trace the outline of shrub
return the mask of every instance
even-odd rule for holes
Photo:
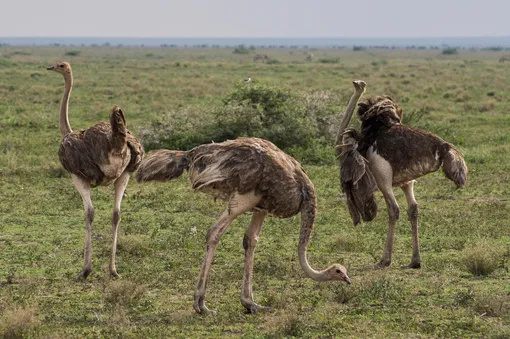
[[[267,85],[251,82],[249,86],[241,82],[231,92],[224,96],[221,105],[196,109],[184,108],[171,111],[137,132],[147,151],[158,148],[187,150],[204,143],[219,142],[243,136],[264,138],[303,161],[322,164],[335,162],[332,141],[335,131],[337,112],[343,110],[336,105],[339,98],[327,91],[302,94],[294,92],[287,88]]]
[[[458,52],[457,48],[445,48],[444,50],[443,48],[442,54],[445,55],[453,55],[458,54]]]
[[[249,54],[251,50],[255,50],[253,49],[249,49],[244,46],[245,45],[240,45],[232,51],[234,52],[232,53],[237,54]]]
[[[67,56],[78,56],[82,53],[81,52],[80,50],[71,50],[73,51],[68,51],[64,54]]]
[[[215,139],[225,140],[243,136],[256,136],[270,140],[278,146],[284,148],[295,146],[303,146],[309,144],[312,138],[316,137],[317,127],[316,119],[312,115],[306,114],[305,107],[300,97],[293,93],[288,88],[273,87],[261,84],[255,84],[248,86],[241,84],[223,98],[224,107],[216,110],[216,118]]]
[[[330,63],[337,63],[341,60],[338,58],[322,58],[318,60],[318,62],[327,64]]]
[[[266,64],[281,64],[281,61],[277,59],[270,59],[266,61]]]
[[[4,58],[0,58],[0,67],[11,67],[16,66],[16,63]]]
[[[503,263],[503,252],[500,247],[496,247],[484,241],[478,243],[474,246],[466,249],[464,251],[462,260],[467,270],[475,276],[487,276],[500,267],[501,263]]]
[[[138,134],[142,140],[146,150],[150,150],[158,148],[164,148],[184,150],[190,149],[198,145],[212,141],[213,117],[209,109],[198,110],[194,110],[187,108],[180,108],[182,109],[173,110],[160,117],[144,128],[140,129]]]

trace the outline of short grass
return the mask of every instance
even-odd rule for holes
[[[1,47],[0,52],[0,260],[0,337],[271,337],[479,337],[506,338],[510,336],[510,199],[510,90],[508,86],[510,66],[498,62],[501,52],[460,51],[455,56],[442,55],[441,51],[391,50],[314,50],[314,60],[307,63],[305,49],[268,49],[245,55],[233,54],[231,49],[87,48],[74,47],[30,48]],[[58,110],[63,88],[62,76],[44,70],[62,58],[71,61],[76,79],[70,105],[70,118],[73,129],[85,128],[98,120],[106,120],[112,105],[119,104],[126,111],[129,129],[137,133],[156,118],[175,108],[190,107],[195,110],[215,104],[243,78],[250,77],[269,84],[289,86],[297,91],[330,90],[347,100],[351,93],[351,80],[359,78],[368,82],[367,95],[388,94],[401,103],[412,124],[431,131],[456,144],[464,154],[470,170],[468,185],[460,191],[438,172],[419,179],[415,187],[420,209],[422,270],[401,270],[398,265],[410,262],[411,253],[410,225],[405,217],[405,200],[400,190],[395,190],[403,213],[398,223],[393,267],[380,271],[365,271],[360,269],[379,260],[387,230],[387,215],[382,197],[378,194],[380,212],[375,221],[353,228],[339,187],[337,166],[333,163],[322,166],[303,164],[315,185],[318,197],[318,216],[309,251],[311,265],[321,269],[336,261],[348,266],[353,284],[317,283],[305,277],[296,258],[300,218],[280,219],[269,218],[265,223],[255,257],[254,288],[256,302],[273,307],[273,312],[246,316],[239,301],[243,262],[242,237],[250,216],[239,217],[218,246],[207,297],[208,305],[218,313],[213,316],[199,316],[192,310],[193,291],[205,247],[205,233],[225,206],[205,195],[191,192],[185,176],[171,183],[138,185],[132,181],[123,202],[118,255],[119,281],[110,280],[106,274],[110,242],[110,217],[114,194],[111,187],[96,188],[93,193],[96,215],[93,236],[93,272],[85,283],[74,280],[82,265],[84,226],[81,200],[58,161]],[[253,61],[254,53],[261,52],[278,61],[269,64]]]

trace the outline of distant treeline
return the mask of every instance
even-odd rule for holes
[[[379,45],[371,45],[367,46],[357,45],[330,45],[319,47],[320,46],[297,45],[236,45],[202,44],[185,44],[181,45],[175,44],[160,44],[159,48],[195,48],[232,49],[232,48],[240,50],[271,49],[308,49],[312,50],[325,49],[332,49],[360,51],[371,49],[393,50],[397,49],[418,50],[446,50],[453,49],[457,50],[486,51],[509,51],[510,47],[497,46],[481,47],[449,46],[450,45],[432,46],[415,45],[403,46]],[[90,47],[131,48],[135,47],[146,48],[156,48],[159,46],[141,44],[137,45],[112,44],[106,42],[102,44],[72,44],[52,43],[45,45],[27,45],[24,47],[37,47],[41,46],[60,47]],[[0,47],[20,47],[20,45],[12,45],[8,43],[4,43],[0,42]]]

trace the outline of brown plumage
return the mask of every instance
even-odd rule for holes
[[[373,220],[377,214],[378,208],[374,194],[377,189],[376,181],[369,168],[368,161],[357,151],[358,143],[358,133],[354,130],[349,130],[343,133],[343,139],[342,152],[340,156],[340,162],[341,166],[340,179],[342,191],[346,194],[347,205],[354,225],[360,224],[360,218],[366,222]]]
[[[124,172],[133,173],[137,168],[141,162],[144,152],[142,144],[126,129],[126,124],[123,111],[116,105],[110,115],[110,124],[103,122],[98,123],[85,130],[76,131],[66,134],[63,138],[59,148],[59,158],[62,165],[68,172],[90,182],[92,186],[103,185],[107,185],[116,179]]]
[[[358,115],[362,123],[360,134],[352,130],[343,131],[344,139],[342,145],[336,146],[344,151],[341,160],[341,185],[347,196],[348,205],[354,224],[359,222],[359,215],[368,214],[370,218],[376,217],[371,206],[374,201],[372,176],[383,194],[387,205],[389,217],[389,230],[383,255],[376,267],[382,268],[390,265],[396,221],[399,216],[399,208],[393,193],[392,187],[397,186],[403,189],[408,205],[408,215],[411,222],[413,237],[413,254],[411,262],[406,268],[419,268],[421,264],[418,236],[418,205],[414,197],[413,184],[416,179],[442,167],[446,177],[453,181],[459,189],[465,185],[467,178],[467,167],[461,153],[451,144],[444,141],[434,134],[402,125],[402,110],[389,96],[372,98],[359,104]],[[358,185],[347,185],[348,181],[355,183],[357,178]],[[367,206],[357,201],[368,201]],[[343,121],[342,125],[347,126],[348,121]],[[366,159],[368,163],[361,161],[360,157]]]
[[[109,268],[112,276],[118,276],[115,266],[115,260],[118,225],[120,221],[120,204],[131,173],[135,171],[141,162],[144,152],[142,144],[127,130],[124,112],[116,105],[110,115],[110,124],[100,122],[85,130],[77,131],[72,131],[68,118],[68,104],[73,82],[71,66],[66,62],[62,62],[47,69],[59,72],[64,76],[65,85],[63,98],[60,111],[60,128],[62,139],[58,153],[61,164],[71,175],[75,186],[82,197],[85,211],[86,231],[84,259],[84,266],[78,278],[86,279],[91,271],[91,230],[94,217],[94,211],[90,197],[90,188],[99,185],[108,185],[114,182],[115,190],[115,200],[112,221],[113,242]]]
[[[316,201],[313,185],[299,163],[267,140],[255,138],[240,138],[220,143],[213,143],[199,146],[187,152],[164,150],[155,151],[143,161],[138,170],[136,177],[139,182],[154,180],[170,180],[181,175],[187,169],[192,188],[228,202],[228,207],[218,221],[208,232],[206,254],[196,289],[194,307],[197,312],[204,313],[209,311],[205,305],[204,301],[209,272],[215,248],[219,240],[234,219],[244,212],[253,211],[252,221],[245,235],[243,243],[245,250],[245,266],[241,302],[249,312],[254,312],[261,308],[253,301],[251,280],[253,265],[253,253],[264,218],[268,214],[278,217],[287,218],[301,212],[301,230],[298,252],[301,266],[309,277],[317,281],[337,280],[350,281],[343,266],[336,264],[322,271],[315,271],[309,266],[306,256],[306,250],[311,232],[313,228],[316,211]]]

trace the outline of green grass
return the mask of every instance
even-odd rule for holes
[[[459,51],[457,55],[443,56],[439,50],[315,50],[316,59],[339,60],[335,63],[306,62],[306,50],[268,49],[263,52],[280,64],[253,63],[252,55],[234,54],[231,48],[80,48],[80,54],[66,55],[70,50],[63,47],[33,48],[0,47],[0,203],[0,337],[267,337],[480,337],[503,338],[510,336],[510,235],[509,230],[510,200],[510,107],[508,83],[510,68],[498,63],[499,51]],[[117,263],[121,279],[113,282],[107,275],[113,195],[112,187],[98,187],[92,195],[96,213],[93,235],[93,272],[85,283],[74,280],[82,266],[84,227],[82,201],[58,161],[58,109],[63,90],[63,77],[44,69],[62,59],[72,62],[75,84],[70,103],[70,119],[73,129],[83,129],[100,120],[107,120],[112,105],[119,104],[127,114],[128,126],[136,135],[170,110],[200,112],[201,108],[221,104],[221,98],[246,76],[271,85],[288,86],[297,92],[332,91],[346,103],[352,91],[352,79],[368,81],[367,95],[387,94],[400,103],[413,126],[426,129],[457,145],[464,154],[469,167],[468,185],[460,191],[438,172],[419,179],[414,189],[420,206],[420,236],[423,267],[419,270],[401,270],[398,265],[410,263],[411,237],[404,196],[400,190],[394,189],[402,211],[398,225],[392,267],[381,271],[361,271],[362,267],[376,262],[381,256],[387,229],[386,207],[378,192],[379,215],[373,222],[353,227],[339,187],[337,166],[333,163],[321,166],[303,164],[315,185],[318,198],[318,217],[309,248],[310,265],[321,269],[336,261],[348,266],[353,284],[317,283],[305,277],[296,258],[300,218],[266,219],[255,255],[254,292],[256,302],[273,308],[272,312],[246,316],[239,301],[243,262],[242,238],[250,216],[239,217],[218,245],[206,302],[218,314],[206,317],[196,315],[192,308],[194,287],[203,256],[206,232],[224,208],[224,204],[190,190],[186,176],[170,183],[138,185],[132,181],[123,200]]]

